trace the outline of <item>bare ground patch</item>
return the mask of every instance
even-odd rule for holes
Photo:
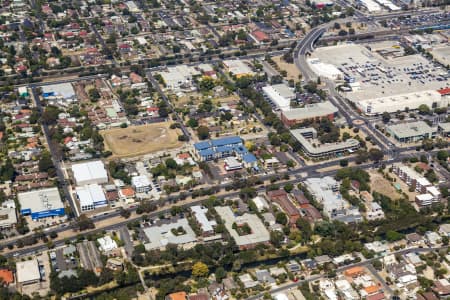
[[[115,157],[128,157],[137,156],[159,151],[173,149],[181,146],[182,142],[178,141],[178,130],[170,129],[170,123],[156,123],[137,126],[133,126],[125,128],[119,128],[107,130],[101,132],[104,138],[105,146],[106,150],[110,150]]]

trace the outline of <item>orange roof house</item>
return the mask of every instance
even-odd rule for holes
[[[166,300],[187,300],[187,296],[186,292],[182,291],[184,292],[178,292],[170,294],[166,296]]]
[[[135,194],[134,190],[130,187],[125,187],[127,188],[123,188],[120,190],[120,194],[121,196],[126,198],[133,197]]]
[[[14,282],[14,276],[12,271],[7,269],[0,269],[0,278],[3,283],[3,285],[8,285]]]
[[[376,285],[373,285],[369,286],[364,288],[364,289],[367,294],[370,295],[378,292],[381,289]]]
[[[346,270],[345,272],[344,270],[344,275],[350,277],[355,277],[361,275],[365,273],[363,267],[356,266]]]

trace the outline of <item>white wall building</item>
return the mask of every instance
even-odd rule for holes
[[[107,202],[106,197],[101,187],[97,184],[92,184],[88,185],[85,185],[81,187],[76,187],[75,191],[80,204],[81,211],[88,211],[93,210],[97,208],[106,206]]]
[[[424,104],[430,107],[446,107],[448,104],[448,100],[446,97],[442,97],[438,91],[434,90],[428,90],[403,94],[386,96],[382,97],[355,101],[354,103],[359,107],[364,114],[369,115],[378,115],[384,113],[382,112],[394,113],[398,111],[405,111],[405,109],[414,110],[418,109],[420,105]]]
[[[103,252],[109,252],[113,250],[118,248],[118,246],[115,240],[114,240],[109,236],[104,236],[104,237],[97,239],[97,241],[99,244],[99,250]]]
[[[131,180],[133,188],[134,188],[137,193],[143,193],[147,192],[151,190],[151,186],[150,181],[147,176],[143,175],[138,175],[140,176],[133,176]]]
[[[98,160],[97,161],[93,161],[77,164],[72,165],[72,170],[76,185],[80,186],[88,184],[102,184],[108,182],[108,175],[104,165],[102,161]]]
[[[280,110],[285,111],[290,109],[290,104],[291,100],[295,99],[295,94],[290,87],[282,83],[283,84],[272,85],[263,87],[262,90],[266,98],[274,105]]]

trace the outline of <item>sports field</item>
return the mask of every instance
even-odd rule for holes
[[[169,129],[170,124],[166,123],[157,123],[138,126],[132,126],[125,128],[119,128],[101,131],[104,138],[105,146],[105,150],[110,150],[113,154],[114,157],[128,157],[137,156],[159,151],[173,149],[181,146],[183,143],[178,141],[179,129]]]

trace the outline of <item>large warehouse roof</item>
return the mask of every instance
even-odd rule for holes
[[[287,85],[283,84],[276,84],[278,85],[266,86],[262,88],[262,89],[266,96],[279,108],[284,111],[290,109],[290,101],[295,98],[295,94],[294,93]]]
[[[431,128],[428,124],[423,121],[418,121],[416,122],[406,123],[402,123],[388,126],[388,129],[393,133],[394,133],[397,138],[405,138],[417,136],[421,135],[430,134],[430,136],[432,131],[433,133],[433,128]]]
[[[283,111],[284,117],[290,120],[295,120],[312,119],[325,116],[334,114],[338,112],[338,110],[332,103],[327,101],[328,102],[323,102],[312,104],[306,105],[305,107],[292,109],[288,111]]]
[[[80,187],[76,187],[76,192],[80,202],[80,206],[82,207],[87,206],[91,206],[98,202],[105,202],[106,198],[104,193],[101,187],[97,184],[89,184],[91,185],[87,185]]]
[[[66,99],[69,99],[75,97],[75,92],[72,85],[69,83],[59,83],[61,84],[46,85],[42,86],[42,94],[45,96],[60,96]]]
[[[37,212],[57,209],[64,208],[58,189],[56,188],[50,188],[20,193],[18,195],[18,200],[21,206],[21,211],[29,209],[33,212]]]
[[[103,162],[99,160],[94,161],[72,165],[72,169],[74,177],[78,185],[82,185],[82,183],[86,184],[87,183],[102,183],[106,182],[108,177]]]
[[[24,283],[33,281],[37,281],[41,279],[39,268],[39,265],[37,259],[32,259],[34,260],[29,260],[18,262],[16,263],[17,281],[19,283]]]

